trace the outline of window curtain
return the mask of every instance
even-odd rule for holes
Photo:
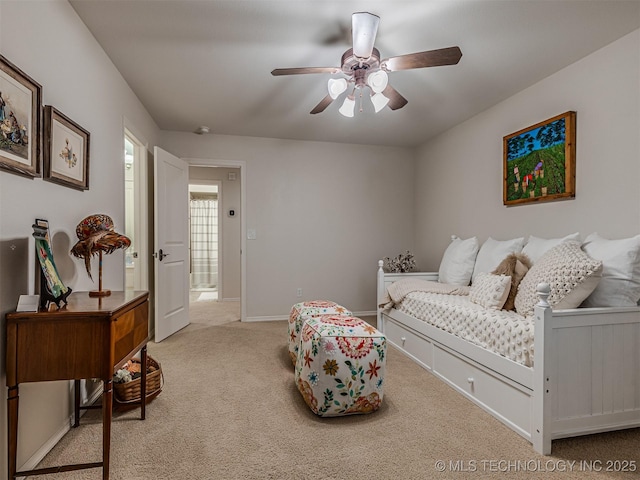
[[[191,288],[217,288],[218,262],[218,205],[217,196],[211,196],[203,197],[193,195],[190,201],[191,217]]]

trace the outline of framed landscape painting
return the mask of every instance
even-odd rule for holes
[[[571,198],[575,198],[575,162],[576,112],[570,111],[503,137],[503,205],[515,205],[525,203]]]
[[[56,183],[80,190],[89,190],[89,148],[90,133],[79,125],[53,107],[48,105],[45,108],[44,132],[44,179]]]
[[[0,54],[0,168],[15,173],[32,178],[39,176],[40,168],[40,145],[42,120],[41,111],[42,87]]]

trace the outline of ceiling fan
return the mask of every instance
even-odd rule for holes
[[[352,15],[352,38],[353,46],[342,55],[341,67],[315,67],[281,68],[275,69],[270,73],[274,76],[323,73],[336,74],[342,73],[345,77],[331,78],[328,82],[328,94],[311,110],[311,114],[321,113],[339,96],[351,88],[339,110],[345,116],[354,117],[356,91],[360,94],[360,111],[362,111],[362,90],[368,86],[372,93],[371,100],[376,112],[388,105],[393,111],[405,106],[409,102],[388,83],[388,73],[403,70],[457,64],[462,56],[461,50],[457,46],[391,57],[381,60],[380,52],[374,45],[380,18],[376,15],[366,12],[357,12]]]

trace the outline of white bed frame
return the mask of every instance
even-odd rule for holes
[[[378,309],[378,329],[386,335],[388,342],[532,443],[537,452],[546,455],[551,453],[552,440],[562,438],[640,426],[640,307],[567,309],[554,311],[547,302],[548,286],[538,288],[540,300],[535,309],[534,367],[527,367],[394,309],[384,313]],[[385,273],[379,260],[377,284],[377,299],[383,298],[389,284],[407,277],[437,281],[438,273]]]

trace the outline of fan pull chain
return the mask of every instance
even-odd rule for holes
[[[363,103],[362,97],[363,99],[362,89],[360,89],[360,92],[359,97],[360,101],[359,112],[362,113],[363,111]]]

